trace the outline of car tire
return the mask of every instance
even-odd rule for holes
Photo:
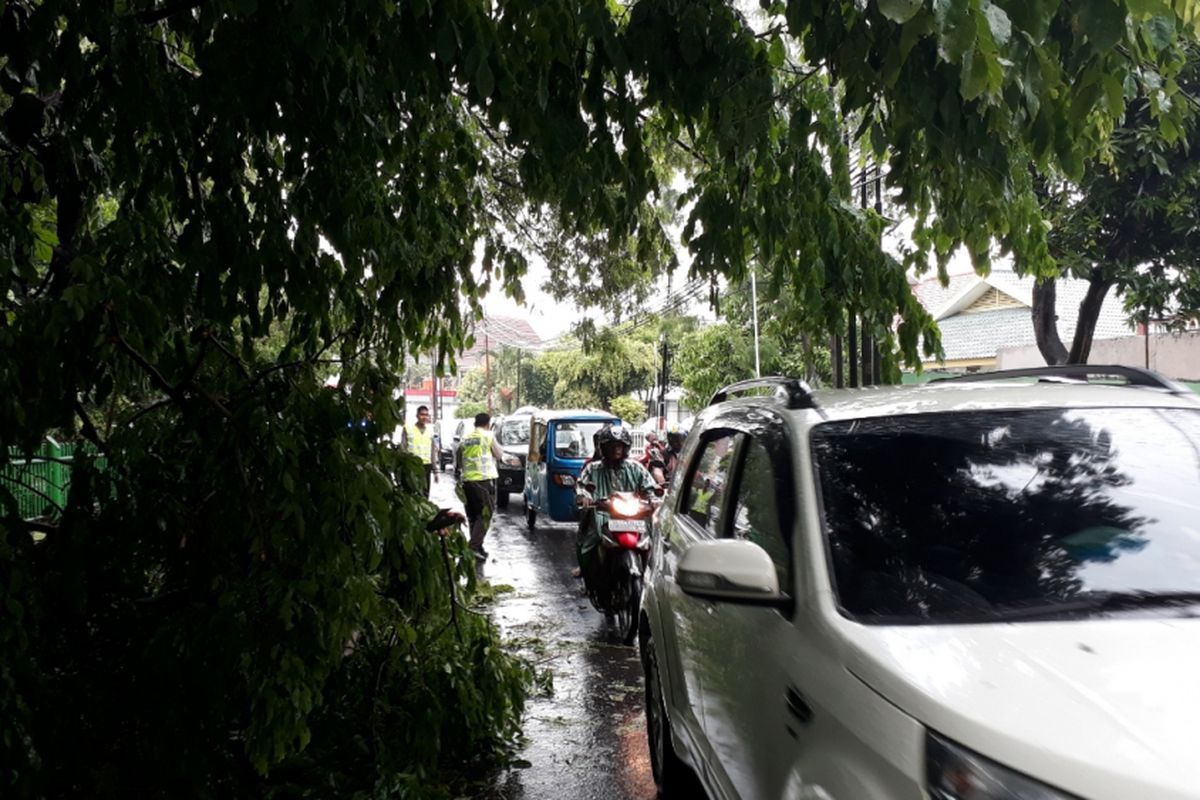
[[[653,637],[648,632],[642,639],[641,644],[645,691],[647,732],[652,772],[658,796],[667,800],[683,796],[689,785],[689,770],[686,764],[680,759],[673,746],[670,722],[663,697],[663,691]]]
[[[509,492],[505,491],[497,491],[497,507],[501,509],[507,509],[509,504]]]

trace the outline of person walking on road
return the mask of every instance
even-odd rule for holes
[[[486,413],[479,413],[474,418],[475,429],[463,437],[456,455],[456,470],[470,527],[470,546],[477,559],[486,560],[488,553],[482,546],[495,509],[497,462],[503,454],[491,431],[491,416]]]
[[[433,431],[430,425],[430,413],[427,406],[418,406],[416,414],[417,421],[404,426],[402,434],[402,445],[405,451],[421,459],[425,474],[425,492],[428,497],[431,490],[431,481],[438,481],[438,475],[434,468],[437,457]]]

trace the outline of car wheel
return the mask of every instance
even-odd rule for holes
[[[659,797],[667,799],[682,796],[681,791],[687,786],[688,768],[675,752],[672,740],[670,721],[666,709],[653,637],[647,634],[642,641],[647,730],[652,772]]]
[[[506,491],[498,491],[497,496],[497,506],[501,509],[506,509],[509,504],[509,493]]]

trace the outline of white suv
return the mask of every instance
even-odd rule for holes
[[[840,800],[1179,800],[1200,798],[1200,405],[1191,392],[1148,372],[1120,367],[1071,367],[996,373],[914,387],[814,393],[795,380],[765,379],[729,387],[697,418],[658,521],[646,582],[640,630],[652,763],[661,794],[670,796],[690,764],[713,800],[773,798]],[[726,397],[767,386],[772,396]]]

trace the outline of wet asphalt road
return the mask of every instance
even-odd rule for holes
[[[538,523],[535,533],[527,531],[520,496],[513,496],[507,510],[498,510],[484,545],[491,555],[480,572],[493,586],[502,588],[491,611],[506,640],[534,662],[539,672],[548,671],[553,683],[548,691],[532,695],[527,704],[524,727],[526,743],[516,755],[516,762],[493,778],[490,789],[477,796],[495,800],[556,800],[563,798],[618,800],[653,800],[656,795],[651,772],[645,727],[642,673],[637,648],[624,646],[584,595],[581,581],[570,574],[575,564],[575,525]],[[445,473],[433,488],[431,499],[440,506],[460,508],[451,475]]]

